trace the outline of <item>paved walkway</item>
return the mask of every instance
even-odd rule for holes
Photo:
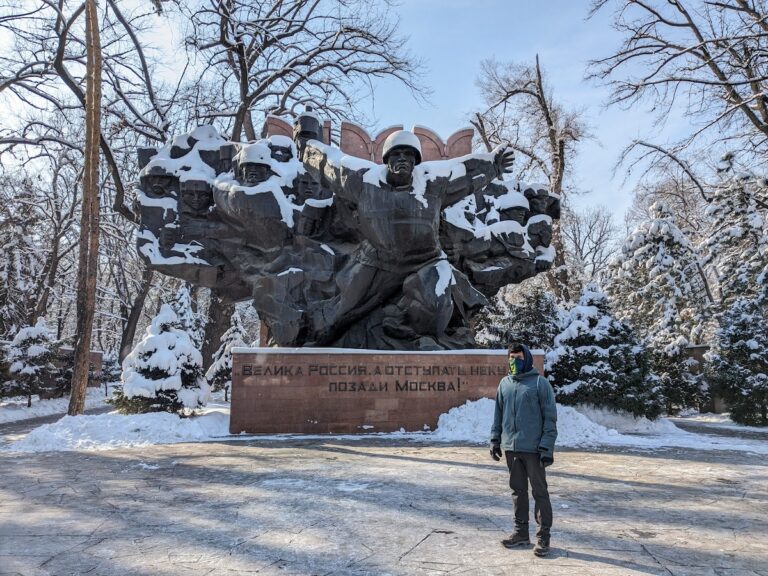
[[[498,542],[511,531],[511,502],[503,466],[492,462],[483,447],[412,444],[404,441],[258,441],[160,446],[93,453],[52,453],[28,455],[0,453],[0,574],[121,576],[190,575],[417,575],[443,574],[555,576],[566,575],[768,576],[768,466],[760,457],[740,454],[671,450],[658,452],[598,451],[561,451],[549,475],[555,515],[552,557],[537,560],[530,550],[504,550]]]

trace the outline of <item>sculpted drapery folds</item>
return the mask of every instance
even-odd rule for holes
[[[340,149],[323,143],[319,120],[311,112],[298,118],[292,139],[280,135],[249,143],[226,142],[211,126],[200,127],[159,150],[140,150],[141,178],[136,210],[142,215],[137,250],[158,271],[218,290],[233,300],[251,300],[269,329],[272,341],[278,345],[413,350],[474,348],[471,319],[503,285],[520,282],[550,267],[554,254],[551,242],[552,220],[559,217],[559,198],[542,186],[530,186],[510,178],[513,154],[503,147],[489,154],[473,154],[448,160],[423,162],[418,137],[407,130],[392,133],[383,146],[384,165],[346,155]]]

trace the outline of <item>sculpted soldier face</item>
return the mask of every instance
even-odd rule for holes
[[[265,164],[247,163],[242,165],[241,169],[242,175],[242,184],[246,186],[254,186],[267,180],[272,174],[270,167]]]
[[[410,183],[412,174],[416,163],[416,153],[411,147],[399,147],[393,149],[389,152],[387,160],[388,172],[387,179],[390,184],[398,186]]]
[[[290,147],[276,146],[270,146],[271,154],[271,158],[279,162],[286,162],[290,161],[293,157],[292,151]]]
[[[149,197],[158,198],[162,198],[168,195],[169,183],[168,178],[160,176],[156,176],[148,179],[148,190],[145,191]]]
[[[192,190],[184,191],[183,195],[184,201],[191,209],[197,212],[203,212],[212,204],[212,198],[210,192],[200,189],[202,190]]]

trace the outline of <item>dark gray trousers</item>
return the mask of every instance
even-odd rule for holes
[[[552,521],[552,511],[546,478],[545,469],[541,462],[539,454],[506,451],[505,454],[510,476],[509,484],[512,491],[515,523],[515,532],[521,532],[527,534],[529,530],[529,509],[528,486],[529,480],[535,504],[535,519],[538,526],[536,537],[549,537]]]

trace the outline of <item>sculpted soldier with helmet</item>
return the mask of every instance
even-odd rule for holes
[[[466,316],[486,302],[459,271],[452,271],[439,242],[439,222],[443,206],[478,191],[510,169],[513,158],[511,150],[500,150],[494,155],[478,155],[464,159],[443,173],[434,169],[418,170],[421,160],[421,143],[412,132],[402,130],[393,133],[386,140],[383,148],[384,172],[377,166],[346,166],[343,160],[335,165],[329,157],[328,148],[311,140],[303,150],[305,168],[337,197],[342,198],[352,205],[357,213],[361,241],[346,267],[337,276],[339,294],[330,302],[317,307],[313,315],[314,343],[326,346],[358,319],[380,307],[399,291],[404,292],[382,320],[384,333],[394,338],[418,338],[420,349],[439,348],[437,342],[456,338],[446,332],[456,305],[462,305],[461,315]],[[453,290],[437,290],[442,274],[452,276]],[[460,300],[453,298],[452,291],[460,291]]]
[[[277,345],[420,350],[473,348],[470,319],[500,287],[529,277],[547,268],[552,260],[551,223],[559,214],[559,200],[544,189],[505,179],[514,159],[510,149],[440,161],[423,161],[422,146],[417,134],[402,130],[392,133],[383,144],[383,165],[347,155],[338,148],[323,143],[321,123],[311,110],[297,118],[292,139],[279,135],[253,143],[227,143],[210,127],[201,127],[158,151],[142,152],[141,192],[137,199],[142,220],[138,251],[156,269],[230,294],[233,300],[251,298]]]

